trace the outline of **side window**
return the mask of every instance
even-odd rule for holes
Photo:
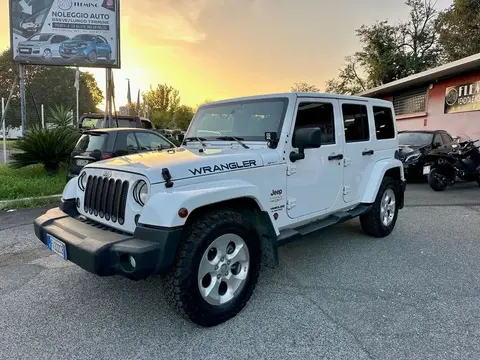
[[[354,142],[358,142],[367,141],[370,139],[368,117],[367,112],[367,108],[365,105],[349,104],[343,104],[342,107],[344,125],[345,133],[345,138],[347,143]]]
[[[309,127],[319,127],[322,132],[322,145],[335,144],[335,137],[334,114],[333,105],[330,103],[304,102],[299,104],[294,131],[298,129]]]
[[[441,135],[443,140],[443,143],[446,145],[450,145],[454,142],[453,140],[450,136],[450,135],[446,133],[442,133]]]
[[[126,144],[128,153],[135,153],[139,151],[138,144],[136,139],[134,133],[130,133],[127,135]]]
[[[375,123],[376,135],[377,140],[391,139],[395,138],[395,134],[394,121],[391,109],[390,108],[373,106],[374,119]]]
[[[154,134],[138,132],[136,136],[140,145],[140,150],[143,151],[150,151],[162,149],[166,148],[170,148],[171,146],[168,142],[161,138],[161,137]]]
[[[434,145],[440,147],[444,145],[441,135],[437,133],[435,136],[433,141]]]

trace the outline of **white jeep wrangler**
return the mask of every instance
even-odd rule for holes
[[[61,205],[35,220],[35,235],[53,251],[86,270],[100,276],[122,275],[131,279],[141,279],[162,273],[165,280],[164,290],[177,308],[193,322],[202,326],[214,326],[234,317],[247,303],[255,287],[261,264],[275,268],[278,263],[278,247],[297,237],[359,216],[361,225],[367,234],[377,237],[388,236],[394,228],[399,209],[403,208],[405,186],[403,166],[399,158],[397,132],[393,108],[391,102],[366,98],[313,93],[290,93],[242,98],[211,103],[200,107],[192,120],[183,143],[177,149],[131,155],[95,163],[85,167],[78,177],[69,181],[64,191]]]

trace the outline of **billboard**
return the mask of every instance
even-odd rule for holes
[[[120,68],[120,15],[119,0],[10,0],[10,18],[11,46],[14,62],[24,64],[112,68]]]
[[[480,81],[470,83],[452,86],[446,88],[444,112],[445,114],[462,112],[475,111],[480,110]]]

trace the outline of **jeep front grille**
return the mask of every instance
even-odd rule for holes
[[[117,222],[121,225],[123,225],[125,220],[125,212],[129,185],[128,181],[117,180],[110,178],[90,175],[87,181],[87,185],[85,190],[84,207],[84,211],[92,215],[97,216],[108,221]]]

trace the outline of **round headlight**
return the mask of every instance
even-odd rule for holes
[[[83,172],[79,177],[78,181],[79,187],[82,191],[85,191],[87,184],[87,180],[88,180],[87,176],[85,172]]]
[[[148,197],[148,186],[146,182],[142,180],[141,180],[139,181],[138,181],[133,190],[133,195],[134,199],[139,205],[144,206]]]

